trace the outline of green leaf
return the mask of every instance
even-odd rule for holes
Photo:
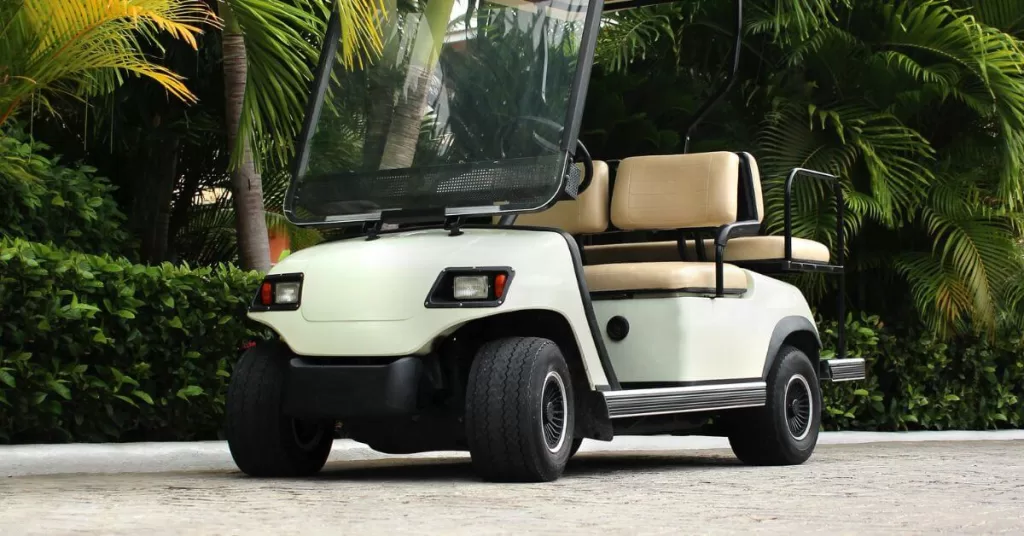
[[[101,331],[97,331],[94,335],[92,339],[95,342],[102,343],[100,344],[104,344],[109,341],[108,340],[104,333]]]
[[[174,297],[168,296],[170,295],[166,295],[161,298],[162,303],[167,307],[173,309],[174,307],[175,302],[173,298]]]
[[[125,310],[121,310],[117,313],[119,317],[126,319],[133,319],[137,316],[131,311]]]
[[[168,325],[171,327],[179,329],[183,329],[183,326],[181,321],[179,317],[176,316],[169,321],[168,320]]]
[[[16,384],[15,379],[11,374],[4,370],[0,370],[0,381],[12,388],[16,388]]]
[[[64,399],[69,400],[71,399],[71,393],[69,389],[63,384],[56,380],[48,380],[47,384],[51,389]]]
[[[116,399],[117,398],[129,404],[134,407],[138,407],[137,403],[131,399],[123,395],[119,395],[114,395]]]
[[[204,390],[200,387],[195,385],[190,385],[177,391],[177,396],[180,398],[187,399],[188,397],[197,396],[203,394]]]
[[[134,390],[132,393],[132,395],[146,402],[147,404],[152,405],[154,404],[153,400],[150,395],[142,391]]]
[[[194,351],[189,351],[185,353],[185,357],[189,359],[197,359],[201,357],[201,353]]]

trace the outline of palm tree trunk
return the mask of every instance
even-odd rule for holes
[[[255,169],[251,148],[246,141],[240,166],[231,171],[232,196],[236,217],[236,228],[239,258],[242,268],[266,272],[271,266],[269,237],[266,224],[261,175]],[[227,121],[228,147],[234,147],[238,136],[247,76],[247,58],[244,40],[240,29],[232,16],[230,7],[226,6],[222,10],[225,23],[222,48],[224,66],[225,110]]]
[[[455,0],[430,0],[421,18],[406,79],[404,96],[395,107],[390,130],[385,146],[380,168],[387,169],[410,167],[413,163],[418,142],[431,78],[443,44]]]

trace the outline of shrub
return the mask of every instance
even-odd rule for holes
[[[106,179],[95,175],[95,169],[85,165],[67,166],[61,165],[58,158],[44,156],[50,148],[42,143],[30,141],[24,130],[17,127],[6,128],[0,132],[0,236],[15,237],[42,243],[50,242],[64,248],[91,253],[123,254],[132,250],[129,235],[122,227],[126,219],[117,206],[112,196],[114,189]]]
[[[20,240],[4,239],[0,241],[0,413],[0,440],[15,442],[42,441],[183,440],[215,438],[221,425],[227,378],[241,343],[259,333],[244,318],[245,307],[261,277],[229,266],[195,269],[165,265],[146,267],[106,256],[93,256]]]
[[[924,330],[909,328],[890,329],[877,317],[862,315],[858,318],[848,317],[847,328],[849,357],[865,357],[868,361],[868,377],[866,381],[824,385],[826,408],[823,418],[825,429],[866,430],[923,430],[1020,428],[1024,422],[1024,406],[1018,402],[1024,398],[1024,340],[1019,333],[1001,332],[994,342],[979,338],[962,337],[950,345]],[[824,324],[822,331],[823,342],[831,355],[835,344],[836,322]]]

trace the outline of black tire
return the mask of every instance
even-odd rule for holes
[[[780,350],[769,374],[767,385],[767,399],[764,407],[747,410],[736,415],[729,436],[730,444],[734,453],[742,462],[752,465],[796,465],[805,462],[813,453],[818,438],[822,403],[820,386],[816,369],[807,355],[795,347],[784,345]]]
[[[581,446],[583,439],[582,437],[574,437],[571,447],[570,454],[570,458],[574,457],[578,451]]]
[[[278,341],[270,341],[258,345],[245,352],[234,368],[226,399],[226,435],[229,449],[238,468],[248,475],[256,477],[295,477],[312,475],[322,469],[330,453],[334,438],[334,422],[302,422],[281,413],[288,359],[292,354],[286,345]]]
[[[556,480],[562,473],[569,458],[573,441],[574,417],[574,398],[569,370],[557,345],[548,339],[515,337],[488,342],[479,350],[471,367],[467,388],[465,419],[468,444],[474,468],[484,480],[508,482],[542,482]]]

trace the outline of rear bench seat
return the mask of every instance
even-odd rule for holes
[[[584,250],[589,263],[595,264],[682,261],[677,241],[657,242],[616,244],[589,246]],[[754,236],[730,238],[723,261],[736,263],[781,260],[785,258],[785,238],[781,236]],[[754,207],[748,207],[739,202],[738,219],[763,221],[764,213],[760,176],[756,160],[750,155],[745,153],[731,160],[737,168],[737,172],[729,175],[740,184],[740,194],[744,194],[747,188],[753,191]],[[815,241],[792,237],[792,260],[827,264],[831,260],[828,246]],[[690,239],[685,246],[686,259],[698,259],[696,242]],[[709,261],[715,261],[714,239],[704,239],[704,250]],[[739,172],[740,158],[745,159],[750,169],[750,177],[743,177]],[[718,155],[724,160],[729,153],[721,152],[690,156]]]

